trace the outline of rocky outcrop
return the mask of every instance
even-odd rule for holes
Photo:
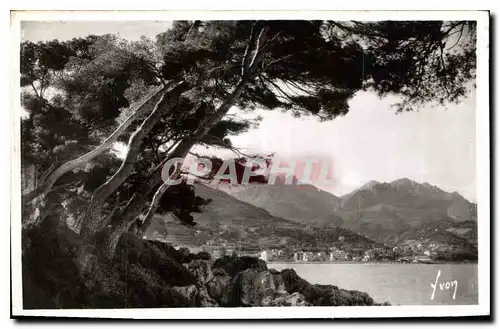
[[[348,306],[377,305],[369,295],[363,292],[341,289],[333,285],[312,284],[303,279],[292,269],[286,269],[280,272],[273,269],[268,270],[266,263],[259,259],[251,257],[224,257],[212,263],[204,260],[195,260],[183,265],[197,278],[197,288],[196,292],[191,286],[175,290],[181,293],[185,299],[192,300],[198,305],[209,306],[236,307],[272,306]]]
[[[296,292],[292,294],[287,294],[282,296],[276,297],[274,299],[271,297],[265,297],[262,302],[262,306],[309,306],[310,304],[305,300],[304,296],[297,292]]]
[[[180,294],[181,295],[187,300],[194,304],[196,303],[196,299],[198,294],[198,290],[196,286],[195,285],[192,285],[188,286],[179,286],[173,287],[173,290]]]
[[[198,286],[192,285],[190,286],[185,286],[181,287],[179,286],[173,287],[173,290],[180,295],[185,299],[190,302],[192,306],[201,307],[215,307],[219,305],[214,299],[210,297],[205,286],[202,285]]]
[[[196,276],[198,282],[204,284],[205,284],[211,280],[213,276],[210,261],[205,260],[195,259],[188,263],[183,265],[195,276]]]
[[[215,307],[219,306],[219,304],[216,300],[212,298],[208,292],[207,287],[203,286],[202,287],[198,289],[198,293],[196,301],[196,305],[202,307]]]
[[[221,268],[217,268],[213,269],[213,276],[211,280],[206,284],[207,290],[209,295],[216,300],[220,301],[223,293],[231,282],[231,277]]]
[[[251,257],[226,257],[211,262],[205,253],[191,254],[179,251],[167,244],[142,240],[127,233],[120,239],[114,259],[110,261],[100,258],[98,250],[82,243],[79,236],[46,220],[43,225],[23,229],[23,305],[25,309],[131,308],[180,307],[220,307],[343,305],[374,305],[373,300],[365,293],[340,289],[334,286],[311,284],[299,277],[295,271],[290,269],[279,271],[268,269],[264,261]]]
[[[278,292],[274,283],[273,275],[268,271],[259,271],[255,269],[247,269],[238,273],[233,277],[230,283],[224,291],[221,301],[222,306],[261,306],[265,297],[274,297]],[[281,292],[286,293],[283,289]]]
[[[259,271],[263,271],[267,270],[267,265],[263,260],[253,257],[244,256],[240,257],[234,257],[226,256],[216,260],[213,265],[213,268],[221,268],[232,277],[233,277],[238,273],[247,269],[255,269]]]
[[[355,305],[359,306],[368,305],[374,305],[373,299],[366,293],[357,291],[340,289],[336,286],[330,285],[311,284],[297,275],[294,269],[284,269],[280,274],[284,282],[286,290],[291,293],[297,292],[303,294],[307,301],[316,306],[351,306]]]
[[[287,292],[285,282],[279,271],[267,269],[266,263],[256,258],[248,257],[225,257],[215,261],[211,266],[210,262],[202,260],[194,260],[184,265],[197,279],[197,286],[180,287],[175,289],[186,299],[190,300],[201,306],[222,306],[226,307],[253,306],[289,306],[308,305],[303,295],[299,293],[291,294]]]

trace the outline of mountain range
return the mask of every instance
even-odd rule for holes
[[[315,227],[301,222],[297,217],[293,220],[273,215],[265,209],[237,199],[225,192],[202,184],[195,184],[196,195],[211,200],[204,208],[202,212],[193,214],[196,223],[196,227],[184,226],[169,215],[155,217],[151,226],[145,234],[150,238],[159,238],[175,245],[223,245],[250,250],[259,250],[263,248],[286,248],[290,249],[319,248],[329,247],[335,243],[339,243],[340,236],[344,243],[352,247],[365,248],[375,245],[373,241],[342,227],[332,226],[325,228]],[[324,192],[326,197],[328,193]]]
[[[477,209],[476,204],[470,202],[456,192],[450,193],[428,183],[418,183],[406,178],[402,178],[389,183],[370,181],[359,188],[345,195],[338,197],[310,185],[286,185],[282,186],[260,185],[249,186],[230,193],[236,198],[267,210],[273,215],[278,216],[315,227],[342,227],[353,231],[378,242],[397,241],[399,236],[420,230],[432,229],[445,230],[449,233],[474,243],[477,238]]]
[[[477,244],[477,206],[455,192],[450,193],[428,183],[418,183],[404,177],[389,183],[371,181],[349,193],[339,197],[308,184],[276,185],[252,184],[235,188],[215,188],[201,184],[196,184],[196,195],[212,201],[199,213],[194,215],[197,226],[193,228],[182,226],[174,219],[168,216],[158,216],[146,235],[164,235],[167,241],[177,244],[201,245],[206,244],[238,244],[250,248],[278,247],[283,246],[302,248],[319,247],[338,242],[340,236],[354,247],[365,247],[369,245],[397,245],[412,241],[426,241],[474,249]]]

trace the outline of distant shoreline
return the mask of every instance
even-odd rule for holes
[[[436,265],[459,264],[476,264],[479,262],[446,262],[426,263],[416,262],[418,263],[410,262],[365,262],[343,261],[321,262],[309,262],[299,261],[295,262],[293,261],[287,262],[277,261],[279,262],[271,261],[266,261],[267,264],[309,264],[313,265],[334,264],[367,264],[365,265],[372,264],[387,264],[410,265]]]

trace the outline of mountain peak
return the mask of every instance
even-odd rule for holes
[[[420,184],[424,187],[432,191],[437,192],[442,192],[447,193],[438,187],[427,182],[423,182],[425,183]]]
[[[418,183],[407,178],[401,178],[396,180],[395,180],[389,184],[393,185],[391,186],[410,186],[417,185]]]
[[[381,184],[381,183],[375,180],[371,180],[367,182],[360,187],[360,189],[370,189],[377,185]]]

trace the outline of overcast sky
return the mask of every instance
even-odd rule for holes
[[[372,93],[360,92],[351,100],[349,114],[329,122],[320,123],[314,118],[293,118],[286,113],[257,111],[264,119],[258,128],[232,139],[235,146],[243,148],[250,152],[275,153],[284,157],[311,157],[328,158],[332,164],[334,179],[329,185],[321,187],[337,195],[345,194],[370,180],[389,181],[404,177],[420,182],[427,182],[448,191],[456,191],[472,201],[476,201],[475,116],[475,93],[471,94],[465,101],[460,104],[446,107],[425,108],[417,112],[395,115],[395,109],[390,106],[398,100],[388,98],[380,99]],[[116,33],[124,38],[136,40],[143,35],[152,37],[170,27],[170,22],[139,21],[131,22],[87,22],[70,21],[66,22],[22,22],[22,36],[24,40],[36,41],[57,39],[62,40],[94,34]]]

